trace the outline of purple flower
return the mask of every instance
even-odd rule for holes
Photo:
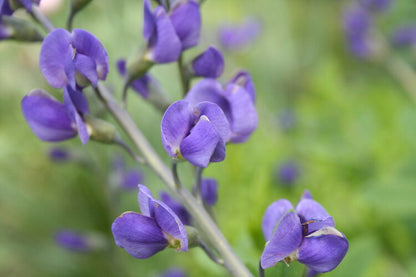
[[[13,13],[15,8],[11,9],[13,8],[10,6],[9,0],[0,0],[0,16],[5,15],[10,15]],[[39,5],[40,1],[41,0],[18,0],[13,2],[15,2],[15,4],[19,4],[23,7],[29,12],[33,11],[32,10],[32,5]]]
[[[230,136],[230,130],[228,121],[220,107],[214,103],[206,102],[201,102],[194,105],[186,100],[180,100],[169,106],[162,119],[161,126],[161,136],[163,145],[165,149],[172,157],[189,161],[192,164],[199,167],[207,167],[210,162],[219,162],[224,160],[225,156],[225,142],[227,142]]]
[[[70,154],[67,149],[66,149],[62,147],[54,147],[49,150],[49,157],[52,161],[57,162],[67,162],[70,158]]]
[[[218,33],[218,40],[222,47],[228,50],[232,50],[236,51],[241,50],[247,46],[251,45],[258,37],[260,33],[261,29],[260,24],[258,20],[253,18],[248,18],[242,24],[229,25],[225,25],[219,28]]]
[[[55,236],[55,240],[57,244],[61,247],[71,251],[86,252],[91,250],[92,249],[89,241],[86,237],[79,233],[71,230],[62,230],[58,232],[57,232]]]
[[[297,163],[290,161],[284,163],[279,166],[278,171],[278,177],[280,181],[282,184],[290,186],[291,185],[295,182],[299,175],[299,168]]]
[[[394,32],[391,39],[394,46],[401,47],[405,47],[412,46],[416,44],[416,25],[408,25],[410,26],[405,26],[398,29],[394,31]]]
[[[203,178],[200,185],[200,190],[201,196],[203,200],[207,205],[211,206],[215,205],[218,199],[218,184],[216,180],[212,178]]]
[[[138,200],[142,214],[134,212],[125,212],[114,221],[112,225],[112,231],[116,245],[124,249],[132,256],[138,259],[144,259],[152,256],[169,246],[173,247],[178,251],[188,251],[188,241],[186,232],[183,224],[175,213],[164,203],[154,199],[147,187],[139,184],[139,189]]]
[[[192,0],[176,1],[168,14],[163,6],[159,6],[153,11],[149,0],[144,0],[144,23],[143,34],[148,43],[147,48],[147,58],[152,61],[158,63],[169,63],[177,60],[182,51],[196,45],[199,41],[201,20],[199,8],[199,4]]]
[[[372,22],[371,16],[368,11],[363,8],[356,5],[349,8],[344,12],[343,19],[345,33],[347,42],[351,53],[359,58],[364,58],[368,57],[371,53],[371,47],[369,39],[369,34]]]
[[[53,142],[57,142],[72,138],[78,134],[83,144],[89,141],[89,133],[80,113],[82,111],[88,114],[88,108],[86,100],[82,93],[68,88],[64,90],[64,104],[60,102],[46,92],[41,90],[34,90],[29,93],[22,99],[21,106],[23,114],[28,124],[37,137],[44,141]]]
[[[101,43],[93,34],[81,29],[75,29],[70,33],[63,29],[55,29],[47,35],[42,45],[40,53],[40,68],[42,73],[50,85],[56,88],[62,88],[69,85],[74,91],[77,86],[84,87],[91,83],[95,88],[99,80],[105,80],[108,72],[108,56],[104,47]]]
[[[175,268],[171,268],[173,269],[170,269],[161,275],[160,277],[187,277],[187,275],[183,270]]]
[[[216,103],[223,111],[226,116],[231,128],[231,135],[230,142],[239,143],[246,141],[257,126],[257,113],[254,105],[255,91],[249,75],[245,72],[240,72],[226,85],[225,89],[217,82],[212,79],[204,79],[197,83],[188,93],[185,99],[193,105],[205,101]]]
[[[348,242],[345,236],[334,227],[334,222],[332,218],[319,203],[313,200],[309,192],[305,190],[305,193],[299,202],[295,210],[289,201],[285,199],[278,200],[270,205],[267,209],[263,218],[262,225],[263,233],[267,242],[261,258],[261,265],[264,269],[270,267],[283,260],[287,263],[297,260],[305,265],[313,272],[323,273],[333,270],[342,260],[348,249]]]
[[[184,206],[169,195],[169,194],[165,192],[161,192],[160,195],[161,200],[169,207],[172,209],[182,222],[185,225],[191,225],[192,216],[191,218],[191,216]]]
[[[131,191],[132,190],[136,190],[139,184],[143,183],[144,179],[143,173],[136,168],[126,169],[125,160],[120,156],[118,156],[113,159],[113,169],[110,182],[116,184],[118,188],[125,190]]]
[[[124,172],[121,184],[121,188],[128,190],[135,190],[137,187],[137,185],[143,182],[143,177],[142,173],[135,169],[131,169]]]
[[[149,74],[144,74],[143,76],[135,80],[131,83],[131,87],[140,95],[145,99],[149,98],[151,91],[151,86],[159,86],[159,85],[156,79],[154,78]],[[119,72],[122,77],[126,77],[126,61],[124,60],[119,60],[117,63],[117,67]]]
[[[224,59],[222,54],[219,50],[212,46],[211,46],[192,61],[191,66],[194,75],[199,77],[212,78],[217,78],[221,76],[223,72],[224,68]]]
[[[367,9],[370,10],[378,12],[387,10],[390,6],[391,2],[391,0],[359,0],[360,4]]]

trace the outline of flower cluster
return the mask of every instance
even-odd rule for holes
[[[50,85],[56,88],[63,88],[64,103],[60,102],[43,90],[34,90],[24,97],[21,104],[25,118],[32,130],[41,140],[52,142],[62,141],[73,137],[78,134],[83,144],[88,143],[91,133],[84,119],[89,113],[88,103],[82,89],[90,84],[97,86],[98,80],[105,80],[108,72],[108,55],[103,45],[94,35],[84,30],[76,29],[71,33],[63,29],[54,29],[44,40],[40,53],[40,70]]]
[[[161,201],[154,199],[148,188],[142,185],[139,185],[138,201],[140,206],[141,214],[134,212],[125,212],[114,221],[111,229],[117,246],[123,248],[132,256],[138,259],[144,259],[154,255],[169,246],[174,248],[178,251],[188,251],[188,238],[183,224],[176,214],[166,204]]]
[[[303,196],[297,205],[295,210],[289,201],[285,199],[278,200],[270,205],[265,212],[262,223],[263,234],[267,242],[261,258],[261,265],[264,269],[273,266],[278,262],[282,260],[287,263],[297,260],[307,266],[312,273],[323,273],[333,270],[343,259],[348,249],[348,242],[345,236],[334,227],[335,225],[333,219],[319,203],[313,200],[309,192],[306,190]]]

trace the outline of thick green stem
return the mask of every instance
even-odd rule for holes
[[[123,129],[128,135],[138,149],[149,166],[161,179],[165,183],[172,193],[176,194],[181,201],[192,215],[199,228],[200,232],[204,233],[209,242],[217,251],[224,261],[224,265],[233,276],[244,277],[253,276],[236,255],[214,222],[201,204],[197,202],[188,190],[182,186],[178,188],[175,183],[172,173],[159,157],[147,140],[138,128],[126,110],[119,105],[105,86],[99,83],[97,92],[100,98]]]

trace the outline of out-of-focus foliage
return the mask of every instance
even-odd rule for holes
[[[259,128],[246,144],[227,146],[227,156],[224,162],[210,165],[204,174],[217,179],[219,184],[219,198],[214,210],[219,226],[244,262],[255,272],[264,244],[261,228],[261,219],[267,206],[279,198],[286,198],[296,203],[304,189],[308,189],[333,217],[337,227],[350,240],[350,249],[344,260],[329,276],[416,276],[416,153],[416,107],[399,83],[379,64],[357,60],[349,55],[344,41],[341,18],[342,10],[350,1],[233,0],[221,1],[207,0],[203,5],[203,37],[201,45],[185,54],[185,59],[189,60],[212,43],[217,29],[222,23],[241,22],[248,16],[258,18],[262,27],[261,34],[250,46],[238,52],[225,51],[226,81],[240,68],[245,68],[251,73],[257,89],[257,107],[259,114]],[[126,210],[137,210],[136,192],[123,192],[117,205],[109,196],[109,173],[112,167],[111,160],[120,150],[114,146],[107,146],[91,142],[84,146],[76,139],[61,144],[80,155],[82,162],[52,163],[47,155],[50,144],[39,141],[31,132],[20,111],[20,102],[24,94],[35,88],[46,89],[60,99],[60,93],[52,89],[42,77],[38,67],[39,44],[18,44],[14,42],[0,42],[0,276],[156,276],[171,266],[186,268],[190,276],[226,276],[226,271],[213,264],[199,249],[191,249],[189,253],[164,251],[147,260],[136,260],[114,245],[109,228],[115,217]],[[114,65],[118,58],[131,56],[142,44],[142,1],[121,1],[95,0],[75,18],[74,27],[87,29],[101,40],[109,52],[111,67],[107,83],[120,96],[121,82]],[[169,158],[162,148],[159,133],[161,115],[140,98],[130,95],[128,107],[137,123],[167,162]],[[94,252],[72,253],[58,247],[54,241],[55,231],[64,228],[70,228],[81,232],[98,233],[109,241]],[[394,26],[411,22],[416,18],[416,7],[412,1],[393,1],[392,9],[376,19],[382,31],[388,33]],[[175,63],[152,69],[173,99],[179,99],[181,94]],[[276,166],[287,160],[296,161],[300,167],[299,177],[293,186],[281,186],[276,180]],[[303,265],[292,263],[289,268],[282,264],[266,271],[267,276],[301,276]],[[291,110],[296,120],[291,128],[280,128],[279,113]],[[50,17],[57,26],[64,26],[69,7],[65,5]],[[154,192],[163,188],[161,181],[145,168],[146,183]],[[409,49],[399,53],[412,66],[416,66],[416,54]],[[191,171],[184,163],[184,181]],[[91,104],[93,111],[99,112],[100,106]],[[89,91],[88,97],[93,101],[94,95]],[[28,18],[22,11],[18,16]]]

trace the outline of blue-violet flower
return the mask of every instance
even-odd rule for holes
[[[112,231],[116,245],[124,249],[132,256],[138,259],[144,259],[152,256],[169,246],[173,247],[178,251],[188,251],[188,238],[183,224],[178,217],[166,204],[161,201],[154,199],[148,188],[139,184],[138,202],[141,210],[141,214],[134,212],[125,212],[114,221],[112,225]]]
[[[206,102],[200,102],[194,105],[186,100],[179,100],[168,107],[162,119],[161,126],[161,136],[163,145],[165,149],[172,157],[189,161],[192,164],[199,167],[207,167],[210,162],[219,162],[225,160],[225,143],[229,140],[230,134],[230,128],[226,117],[220,107],[214,103]]]
[[[319,203],[312,199],[310,194],[307,190],[294,210],[290,201],[284,199],[278,200],[270,205],[265,212],[262,223],[262,228],[264,236],[267,242],[261,257],[261,264],[262,268],[268,268],[283,260],[287,263],[297,260],[305,265],[313,272],[323,273],[333,270],[343,259],[348,249],[348,242],[344,234],[335,229],[333,219]]]
[[[191,63],[191,69],[194,75],[199,77],[212,78],[217,78],[221,76],[224,70],[224,58],[222,54],[219,50],[212,46],[211,46],[202,53],[203,54],[198,55]]]

